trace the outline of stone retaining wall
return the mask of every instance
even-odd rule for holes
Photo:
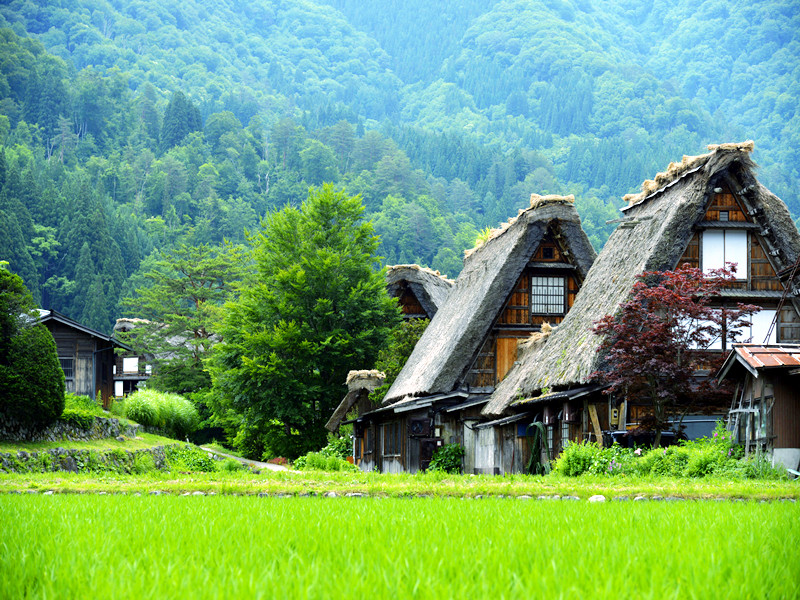
[[[139,425],[122,425],[117,418],[95,417],[95,422],[91,429],[85,429],[63,421],[57,421],[53,424],[43,429],[24,425],[0,416],[0,440],[37,442],[44,441],[85,441],[109,438],[115,438],[122,435],[129,437],[135,437],[141,428]]]
[[[159,446],[145,449],[128,451],[124,450],[97,451],[91,450],[57,448],[35,452],[20,451],[0,454],[0,471],[17,473],[54,471],[87,472],[111,471],[119,473],[131,473],[149,466],[161,470],[166,467],[165,446]],[[142,457],[148,453],[153,461],[142,461]]]

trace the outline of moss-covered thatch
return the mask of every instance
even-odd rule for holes
[[[749,155],[753,147],[752,141],[741,144],[726,144],[709,147],[710,153],[695,157],[685,157],[681,163],[672,163],[667,172],[645,182],[642,193],[626,197],[630,204],[623,209],[626,217],[610,237],[591,269],[569,313],[538,351],[525,354],[510,371],[496,390],[483,412],[487,416],[502,415],[514,399],[539,395],[544,388],[563,389],[588,383],[592,373],[602,367],[602,357],[597,351],[602,340],[591,332],[593,323],[604,315],[613,313],[628,296],[637,276],[645,270],[666,270],[675,268],[694,232],[693,226],[703,218],[714,188],[725,182],[737,194],[762,230],[769,229],[764,238],[779,270],[791,266],[800,252],[800,236],[784,203],[757,181],[754,175],[755,166]]]
[[[413,351],[409,359],[384,399],[384,406],[407,401],[412,397],[451,392],[461,386],[480,346],[502,309],[520,275],[550,228],[557,228],[569,249],[581,279],[586,275],[596,255],[582,228],[572,197],[547,197],[545,201],[539,201],[542,197],[533,195],[532,205],[502,227],[493,231],[486,242],[467,256],[462,271],[442,308],[438,311]]]

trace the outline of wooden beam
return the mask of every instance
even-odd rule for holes
[[[598,444],[602,449],[603,445],[603,439],[598,416],[597,410],[595,404],[589,404],[589,413],[591,421]]]

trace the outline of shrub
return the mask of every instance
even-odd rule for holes
[[[154,471],[156,467],[154,459],[151,453],[147,452],[140,452],[134,457],[132,466],[131,467],[131,472],[135,474],[145,474]]]
[[[217,461],[216,466],[218,471],[225,472],[235,472],[240,471],[246,469],[246,466],[234,459],[229,458],[222,461]]]
[[[165,455],[170,470],[183,471],[195,471],[212,472],[216,470],[215,461],[208,456],[205,452],[196,446],[188,444],[176,444],[165,448]]]
[[[449,473],[460,473],[462,468],[462,462],[465,452],[463,447],[455,443],[442,446],[436,450],[429,465],[428,470],[434,472],[439,471]]]
[[[183,439],[198,427],[200,420],[198,411],[190,401],[178,395],[150,390],[140,390],[128,397],[124,404],[126,417],[142,425],[162,428],[169,434],[176,438]]]
[[[311,452],[295,460],[293,465],[295,469],[300,470],[337,471],[359,471],[357,466],[337,456],[327,456],[319,452]]]
[[[328,439],[328,444],[319,451],[325,456],[331,456],[345,459],[351,455],[351,445],[350,440],[343,437],[337,437],[332,434],[329,434]]]
[[[40,426],[48,425],[60,416],[64,408],[65,378],[59,362],[55,341],[45,325],[35,324],[36,315],[32,310],[35,305],[21,278],[0,265],[0,413],[21,423]]]
[[[156,427],[161,427],[162,423],[159,420],[160,415],[157,407],[150,397],[137,391],[126,399],[124,407],[126,417],[142,425]]]
[[[95,422],[95,415],[94,411],[82,409],[65,409],[61,415],[60,420],[70,424],[78,428],[88,430],[92,428]]]
[[[599,451],[597,443],[584,441],[579,443],[568,442],[560,456],[555,460],[554,471],[566,476],[577,476],[589,471]]]
[[[65,395],[65,411],[70,410],[78,410],[86,412],[90,412],[95,415],[102,416],[104,412],[101,406],[93,399],[84,395],[78,395],[68,392]]]

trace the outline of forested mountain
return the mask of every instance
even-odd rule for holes
[[[457,275],[463,250],[473,244],[478,231],[516,214],[532,193],[575,193],[586,230],[598,250],[609,234],[620,197],[682,155],[700,153],[709,142],[755,139],[762,180],[798,214],[800,126],[800,8],[791,0],[743,3],[646,0],[466,0],[459,2],[428,0],[220,0],[76,0],[64,3],[7,1],[0,9],[0,259],[9,261],[41,303],[107,332],[119,313],[118,303],[160,251],[175,245],[242,241],[268,211],[305,198],[308,186],[329,181],[361,196],[380,236],[385,263],[417,262]]]

